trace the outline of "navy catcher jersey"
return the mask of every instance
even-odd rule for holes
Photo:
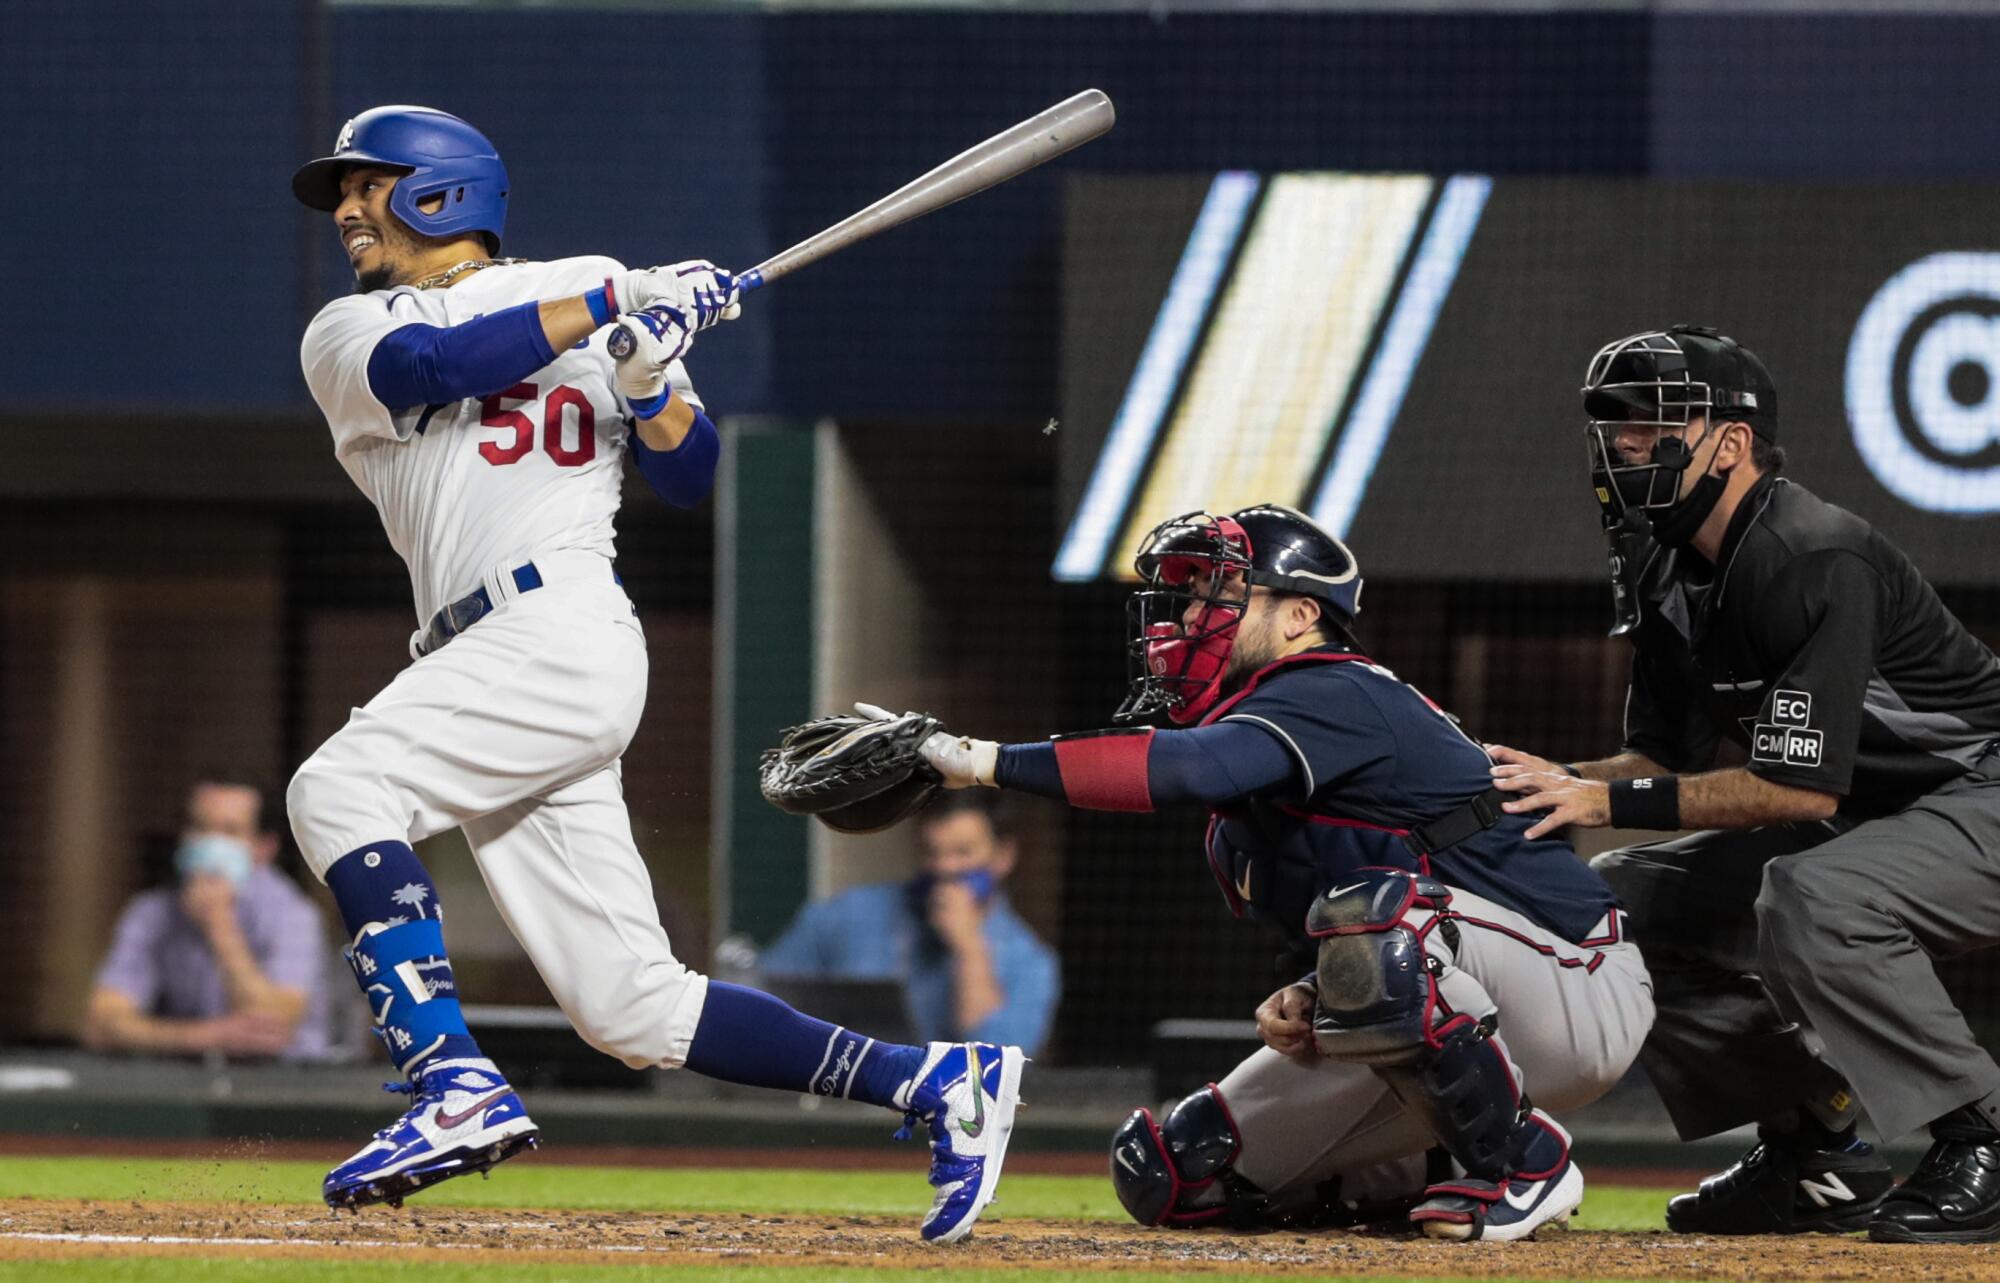
[[[1573,942],[1583,941],[1617,901],[1607,886],[1561,839],[1523,837],[1538,816],[1502,815],[1495,825],[1425,859],[1412,853],[1402,839],[1410,829],[1440,818],[1490,788],[1489,756],[1424,695],[1365,657],[1323,648],[1286,658],[1258,672],[1244,689],[1203,720],[1254,723],[1282,741],[1298,762],[1291,784],[1216,808],[1207,835],[1208,860],[1232,907],[1298,936],[1312,900],[1362,866],[1395,867],[1425,874],[1514,910]]]

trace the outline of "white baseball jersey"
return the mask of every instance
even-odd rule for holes
[[[625,269],[613,259],[593,256],[488,267],[464,276],[447,288],[420,290],[404,287],[341,298],[323,308],[303,336],[301,358],[306,380],[332,431],[337,458],[379,512],[389,539],[409,569],[420,628],[441,607],[473,591],[487,573],[549,552],[579,550],[611,557],[631,418],[605,345],[606,327],[505,391],[440,406],[386,407],[373,395],[367,373],[370,356],[381,337],[412,322],[448,327],[521,304],[579,295]],[[668,376],[684,400],[700,409],[683,368],[675,362]]]
[[[625,806],[619,764],[646,704],[648,653],[642,627],[609,565],[630,423],[601,331],[502,393],[443,406],[383,407],[368,387],[367,360],[384,334],[413,322],[451,326],[522,303],[572,296],[598,286],[619,264],[597,257],[485,268],[444,289],[381,291],[334,301],[317,316],[302,342],[306,378],[331,427],[339,460],[374,505],[411,574],[420,626],[437,609],[531,558],[543,572],[545,586],[496,600],[493,612],[408,667],[321,746],[294,776],[286,800],[300,849],[319,878],[344,854],[378,841],[417,841],[461,826],[500,913],[586,1041],[636,1066],[681,1064],[699,1021],[708,982],[674,958]],[[682,397],[696,404],[678,363],[668,373]]]

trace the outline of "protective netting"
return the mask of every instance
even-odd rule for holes
[[[2000,19],[1805,14],[1205,12],[676,12],[497,6],[476,15],[487,59],[465,59],[462,8],[334,6],[251,23],[220,0],[150,20],[137,4],[30,5],[0,50],[0,100],[30,150],[0,209],[18,279],[0,424],[13,445],[0,536],[0,1043],[73,1039],[121,904],[143,885],[170,886],[189,784],[221,776],[280,794],[293,768],[408,663],[409,583],[373,512],[343,476],[292,362],[304,320],[349,285],[323,220],[291,205],[286,177],[356,109],[411,98],[462,112],[497,140],[514,176],[508,253],[753,263],[1040,107],[1094,84],[1119,104],[1117,130],[1071,158],[774,285],[688,361],[732,448],[711,506],[673,513],[629,479],[618,564],[652,647],[647,710],[623,773],[635,833],[678,956],[701,966],[726,936],[767,947],[804,898],[917,871],[918,832],[834,842],[755,813],[742,766],[780,725],[863,698],[935,712],[954,730],[1007,741],[1104,726],[1124,687],[1124,571],[1140,531],[1172,513],[1268,500],[1299,506],[1350,541],[1368,579],[1359,632],[1371,653],[1486,738],[1575,759],[1616,749],[1628,650],[1603,634],[1611,614],[1575,392],[1591,351],[1625,332],[1684,321],[1717,324],[1765,357],[1781,390],[1790,476],[1868,518],[1913,555],[1976,633],[2000,640],[2000,430],[2000,239],[1991,226],[1996,126],[1983,104]],[[1140,1066],[1163,1019],[1243,1020],[1282,974],[1262,933],[1232,920],[1201,858],[1202,815],[1086,815],[1024,800],[1007,896],[1064,965],[1050,1063]],[[462,840],[428,842],[466,1001],[541,1006],[549,996],[489,900]],[[1983,956],[1950,965],[1977,1026],[2000,1025],[2000,984]],[[224,49],[237,77],[230,95],[205,78]]]

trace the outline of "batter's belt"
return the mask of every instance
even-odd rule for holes
[[[551,585],[573,582],[610,582],[622,586],[622,580],[608,559],[595,553],[564,551],[544,554],[516,565],[499,567],[483,576],[479,587],[438,610],[424,628],[412,634],[410,644],[412,659],[419,659],[438,650],[499,607],[521,595]]]

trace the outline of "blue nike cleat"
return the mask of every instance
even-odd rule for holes
[[[1464,1177],[1429,1187],[1423,1202],[1410,1212],[1410,1219],[1428,1237],[1462,1240],[1513,1241],[1532,1237],[1542,1228],[1564,1228],[1570,1215],[1581,1205],[1585,1186],[1582,1172],[1570,1158],[1568,1133],[1538,1109],[1523,1124],[1530,1132],[1516,1170],[1505,1181],[1495,1182]]]
[[[955,1044],[936,1042],[929,1044],[907,1101],[904,1127],[897,1136],[904,1139],[919,1120],[929,1126],[932,1158],[929,1181],[937,1193],[920,1229],[924,1240],[950,1243],[964,1237],[994,1196],[1013,1125],[1025,1055],[1018,1047],[978,1043]]]
[[[394,1124],[376,1133],[369,1144],[330,1172],[323,1183],[323,1196],[329,1207],[352,1209],[379,1203],[400,1206],[404,1198],[450,1178],[486,1170],[538,1143],[538,1130],[526,1113],[522,1102],[489,1060],[464,1059],[437,1063],[426,1068],[415,1083],[386,1084],[387,1090],[414,1094],[415,1102]]]

